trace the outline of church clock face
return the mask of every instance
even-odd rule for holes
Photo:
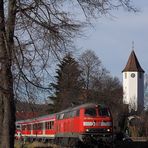
[[[131,73],[131,77],[134,78],[135,76],[135,74],[133,73]]]

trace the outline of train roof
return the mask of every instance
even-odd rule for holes
[[[47,114],[49,115],[45,115],[33,118],[29,119],[16,121],[16,124],[20,124],[18,123],[22,124],[25,123],[23,124],[28,123],[35,122],[42,121],[55,119],[55,114]]]
[[[80,106],[71,107],[62,111],[61,111],[57,113],[45,115],[29,119],[25,120],[22,120],[16,121],[16,124],[22,124],[36,122],[48,120],[54,120],[56,117],[56,115],[67,112],[74,110],[77,110],[81,108],[98,107],[96,106],[105,107],[105,105],[104,104],[90,103],[85,103],[87,104],[78,105]]]
[[[86,103],[78,106],[72,107],[71,107],[60,112],[56,113],[57,114],[58,114],[70,111],[75,110],[82,108],[96,107],[98,106],[102,107],[106,107],[105,106],[104,104],[90,103]]]

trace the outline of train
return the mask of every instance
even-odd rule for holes
[[[113,121],[110,109],[106,106],[101,104],[92,103],[88,103],[86,104],[85,104],[74,107],[69,108],[60,112],[39,117],[25,120],[21,120],[16,122],[16,132],[15,137],[17,140],[21,139],[31,141],[37,140],[41,141],[46,142],[62,143],[67,144],[72,147],[74,145],[81,142],[84,143],[90,143],[96,141],[96,142],[104,140],[110,142],[112,141],[113,133]]]

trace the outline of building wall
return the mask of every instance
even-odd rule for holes
[[[139,76],[138,82],[139,86],[138,84],[138,93],[139,91],[138,96],[138,106],[139,110],[142,110],[144,106],[144,73],[139,73],[139,74],[138,78]]]
[[[138,108],[139,107],[141,108],[143,106],[144,102],[143,103],[144,99],[144,86],[143,73],[140,74],[139,72],[123,72],[123,103],[125,104],[129,104],[129,110],[133,109],[134,110],[136,111]],[[130,75],[135,74],[135,76],[133,77]]]

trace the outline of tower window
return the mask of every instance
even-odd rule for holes
[[[127,73],[125,73],[125,79],[127,79]]]

